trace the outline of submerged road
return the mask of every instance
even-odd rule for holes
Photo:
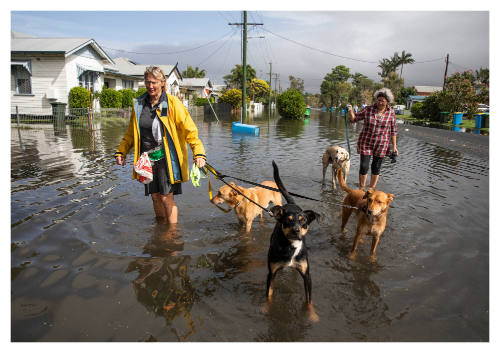
[[[398,134],[401,136],[407,136],[420,139],[433,144],[471,154],[484,158],[489,158],[489,135],[483,135],[459,132],[449,130],[439,129],[405,124],[403,125],[398,125]]]

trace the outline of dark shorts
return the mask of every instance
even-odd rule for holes
[[[155,193],[160,193],[166,195],[172,193],[175,195],[182,194],[182,188],[181,183],[171,184],[169,179],[167,166],[164,158],[157,161],[153,165],[153,181],[150,183],[145,185],[145,196]]]

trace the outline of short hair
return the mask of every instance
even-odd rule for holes
[[[379,97],[381,96],[385,98],[389,104],[394,102],[394,98],[393,94],[389,88],[385,88],[385,87],[375,91],[374,96],[375,100]]]
[[[167,91],[166,82],[166,77],[163,71],[160,67],[156,66],[150,66],[148,67],[147,67],[144,73],[144,81],[146,81],[148,75],[151,75],[162,82],[162,91]]]

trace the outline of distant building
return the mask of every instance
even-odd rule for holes
[[[213,86],[211,80],[208,78],[185,78],[180,82],[181,92],[185,99],[190,99],[194,95],[200,98],[204,98],[210,95],[213,91]]]
[[[436,92],[442,91],[442,87],[436,86],[413,86],[413,87],[416,91],[416,96],[428,96]]]
[[[133,77],[138,80],[138,87],[145,87],[144,80],[144,73],[147,67],[152,65],[141,65],[136,63],[129,59],[124,57],[114,59],[114,68],[119,72],[126,75]],[[154,64],[162,69],[164,73],[167,77],[167,93],[178,96],[180,95],[180,84],[182,77],[177,65],[166,65]]]

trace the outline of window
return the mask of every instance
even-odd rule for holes
[[[98,75],[98,73],[93,71],[84,71],[79,77],[79,86],[83,87],[89,90],[93,90],[94,88],[94,84],[97,79]]]
[[[14,79],[15,85],[15,89],[17,94],[32,94],[31,75],[30,70],[29,72],[30,66],[30,61],[25,61],[27,62],[12,63],[12,74]]]
[[[128,80],[122,79],[123,84],[123,88],[125,89],[129,88],[127,89],[133,89],[134,87],[134,81],[132,80]]]

